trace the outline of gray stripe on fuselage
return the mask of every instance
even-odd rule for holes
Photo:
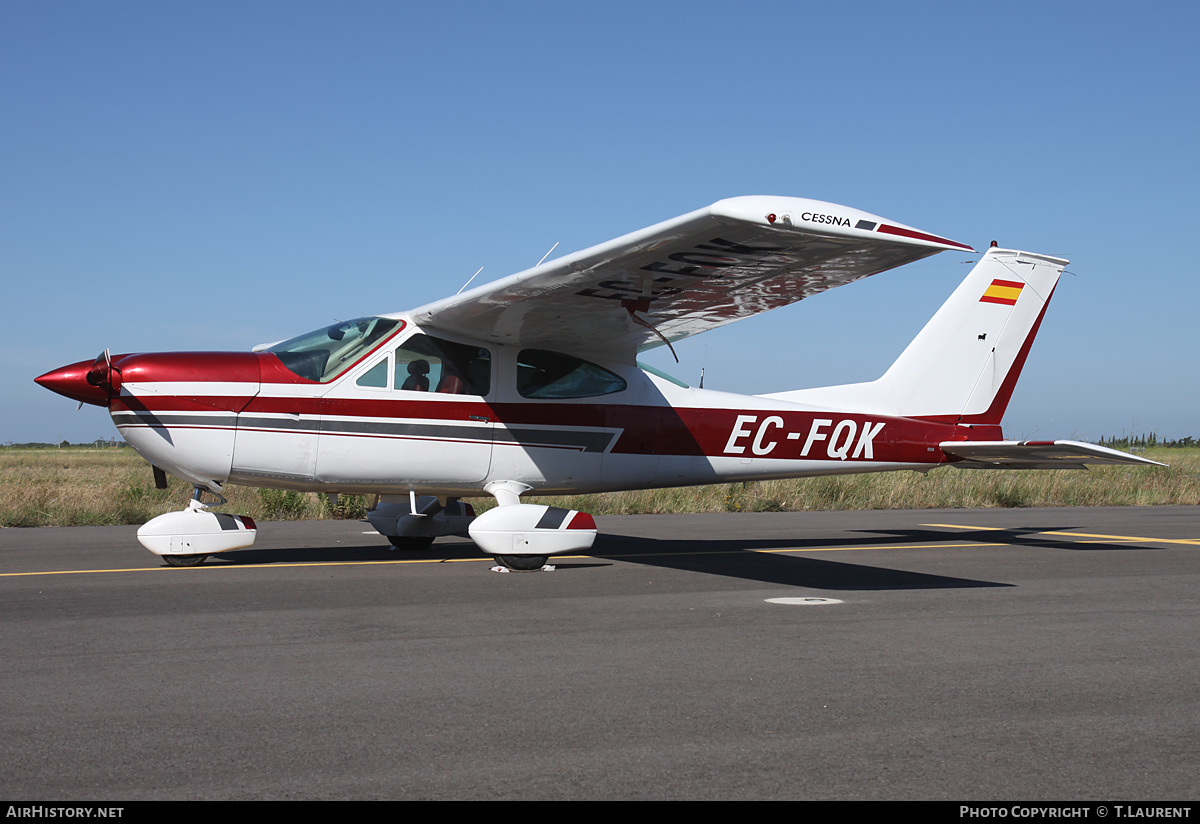
[[[320,421],[315,415],[304,418],[218,415],[201,415],[178,413],[114,412],[112,416],[116,426],[143,425],[161,427],[184,426],[236,427],[247,429],[320,432],[338,435],[358,435],[445,439],[578,449],[583,452],[606,452],[619,433],[589,429],[580,430],[542,429],[525,426],[499,427],[461,424],[369,421],[328,417]]]
[[[590,430],[551,430],[516,428],[500,428],[495,431],[494,440],[498,442],[511,442],[526,446],[569,446],[579,448],[584,452],[606,452],[616,438],[618,433]]]
[[[188,426],[233,427],[236,421],[236,416],[227,414],[215,415],[193,415],[177,413],[123,411],[125,412],[113,412],[111,416],[116,426],[141,425],[155,427]]]

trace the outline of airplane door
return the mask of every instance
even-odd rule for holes
[[[455,343],[418,333],[355,367],[323,397],[316,470],[320,483],[347,490],[404,491],[411,487],[424,490],[474,491],[487,476],[491,461],[494,420],[487,399],[491,386],[491,357],[487,349]]]
[[[237,430],[230,481],[252,485],[267,481],[279,486],[309,487],[314,477],[317,455],[320,398],[306,395],[294,386],[265,386],[237,416]]]

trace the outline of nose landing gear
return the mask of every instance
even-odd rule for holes
[[[148,550],[162,557],[169,566],[186,567],[201,565],[210,554],[251,547],[257,536],[257,526],[251,517],[212,512],[200,500],[201,489],[197,487],[193,498],[184,510],[160,515],[140,527],[137,534],[139,542]],[[221,504],[226,500],[218,494]]]

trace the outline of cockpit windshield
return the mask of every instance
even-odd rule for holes
[[[332,325],[276,344],[265,350],[276,355],[289,370],[306,379],[324,383],[338,376],[385,338],[403,326],[403,321],[381,317],[364,317]]]

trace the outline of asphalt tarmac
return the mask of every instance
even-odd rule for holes
[[[0,529],[0,605],[4,675],[0,723],[0,797],[25,800],[256,799],[874,799],[1180,801],[1200,796],[1200,507],[1150,507],[597,517],[602,534],[590,556],[558,559],[555,572],[499,574],[465,539],[441,540],[429,554],[396,553],[363,521],[262,523],[257,547],[216,557],[200,568],[170,569],[136,543],[134,527]]]

